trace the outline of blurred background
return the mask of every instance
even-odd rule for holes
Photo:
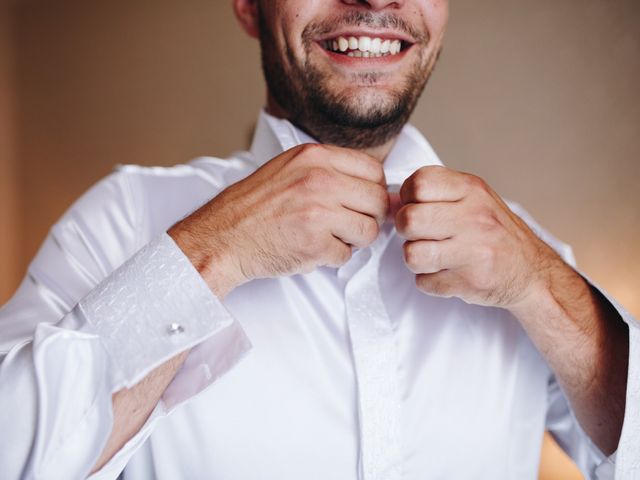
[[[107,2],[24,0],[0,2],[0,304],[10,297],[51,224],[87,188],[110,171],[115,164],[174,165],[200,155],[224,156],[235,150],[246,148],[264,93],[257,44],[240,33],[227,0],[111,0]],[[573,245],[582,270],[612,294],[634,314],[640,317],[640,54],[640,3],[634,0],[451,0],[452,19],[441,60],[412,121],[425,133],[447,166],[481,175],[502,195],[523,204],[536,219],[561,239]],[[546,438],[540,479],[581,478],[550,440]]]

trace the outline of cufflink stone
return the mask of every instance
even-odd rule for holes
[[[183,326],[177,323],[172,323],[168,326],[167,330],[168,334],[173,335],[179,334],[184,332],[185,330]]]

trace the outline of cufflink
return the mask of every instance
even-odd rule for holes
[[[168,327],[166,332],[170,335],[174,335],[176,334],[183,333],[185,330],[183,326],[177,323],[171,323]]]

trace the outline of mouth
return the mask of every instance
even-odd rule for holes
[[[367,58],[389,57],[398,55],[411,47],[412,43],[399,38],[387,38],[372,36],[362,36],[342,35],[337,37],[321,40],[319,43],[321,47],[328,51],[338,55],[343,55],[348,57]]]

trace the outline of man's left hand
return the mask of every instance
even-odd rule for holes
[[[569,268],[555,252],[534,234],[524,221],[514,214],[493,190],[479,177],[438,166],[422,167],[405,181],[400,192],[401,205],[395,217],[398,234],[407,240],[404,245],[404,258],[409,269],[416,274],[416,284],[422,292],[444,297],[458,297],[472,304],[510,308],[522,303],[548,282],[548,272],[556,268]]]

